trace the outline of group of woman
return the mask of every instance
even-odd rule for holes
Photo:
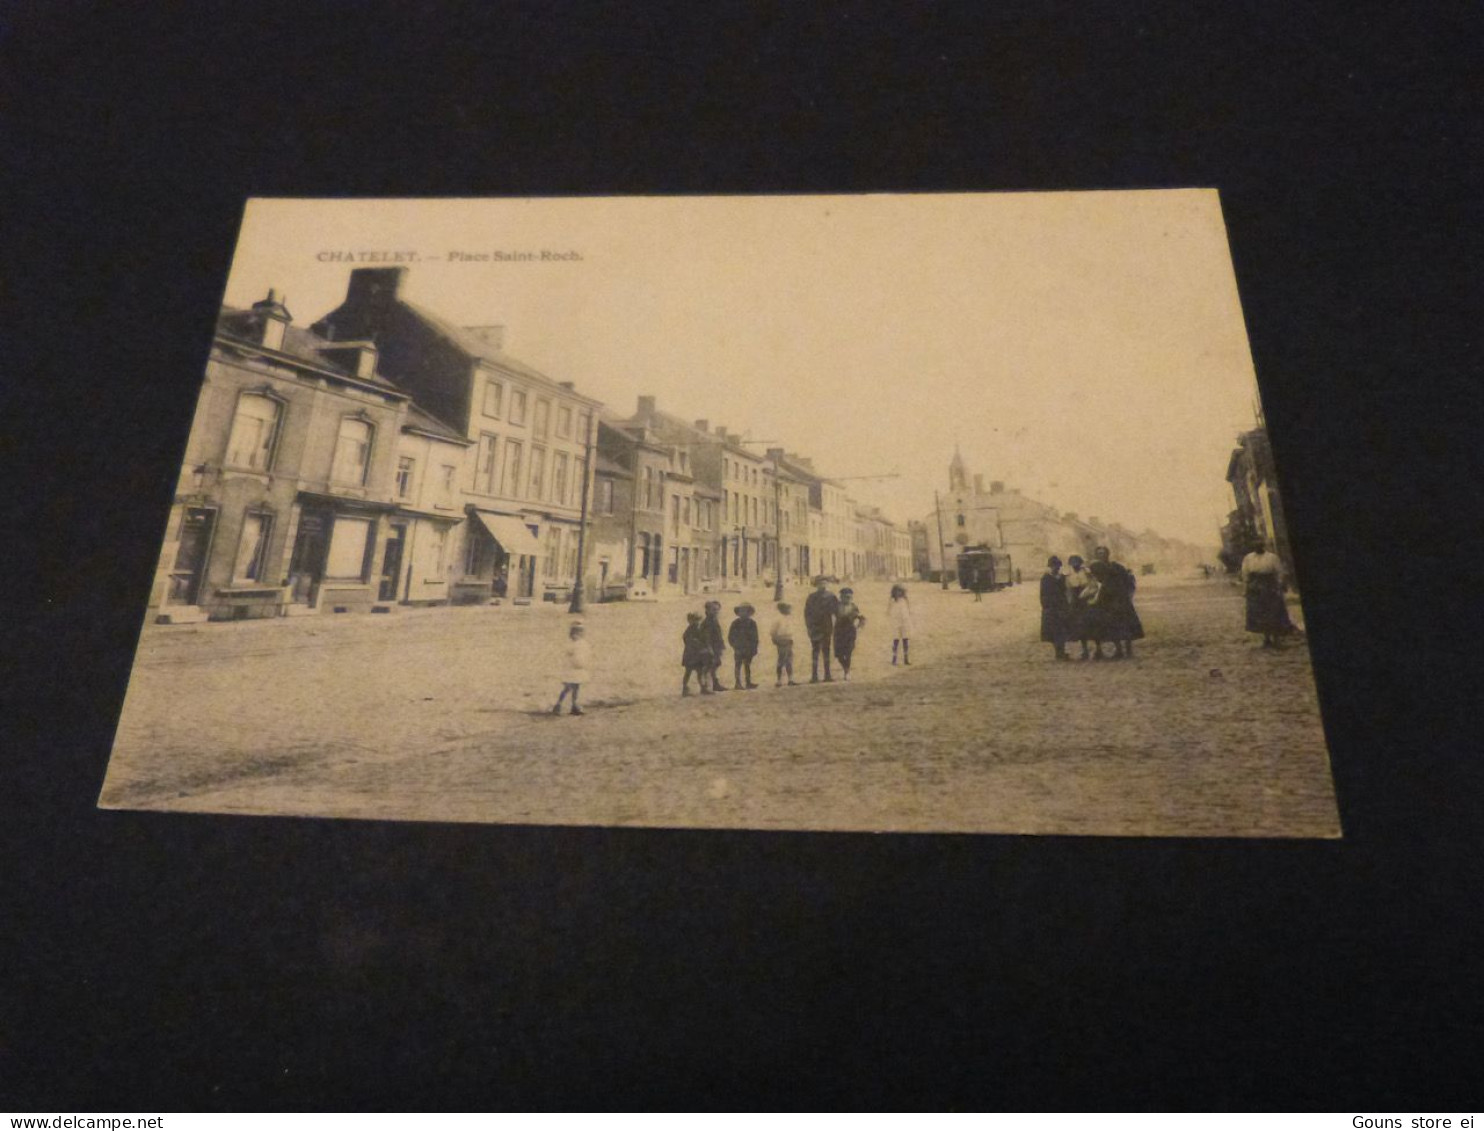
[[[1065,645],[1071,640],[1081,642],[1081,660],[1132,659],[1134,642],[1145,634],[1132,600],[1137,585],[1133,573],[1120,563],[1112,561],[1107,546],[1095,549],[1093,562],[1087,565],[1079,555],[1070,555],[1065,574],[1060,557],[1050,556],[1040,589],[1042,641],[1053,644],[1055,660],[1070,661]],[[1113,644],[1113,653],[1105,656],[1104,644]]]

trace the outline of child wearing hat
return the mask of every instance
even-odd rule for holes
[[[578,704],[579,690],[591,666],[591,646],[585,637],[585,628],[581,620],[572,624],[569,629],[569,641],[566,652],[566,670],[563,676],[563,685],[557,701],[551,709],[551,714],[560,715],[563,701],[571,694],[570,715],[579,716],[584,714]]]
[[[759,645],[758,627],[753,618],[755,610],[748,602],[733,608],[736,617],[729,627],[727,641],[734,653],[734,689],[754,689],[758,686],[752,680],[750,666],[758,651]]]
[[[780,602],[777,606],[777,615],[770,626],[769,634],[777,651],[777,662],[775,687],[781,687],[786,673],[788,686],[794,686],[793,671],[793,644],[796,633],[796,623],[792,615],[792,606],[787,602]]]
[[[712,664],[711,653],[705,639],[701,614],[692,612],[687,614],[687,626],[682,635],[683,649],[682,663],[684,670],[682,685],[682,696],[691,695],[689,683],[692,673],[696,675],[700,694],[711,694],[708,677]]]

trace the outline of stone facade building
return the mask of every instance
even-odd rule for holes
[[[517,599],[563,599],[575,581],[581,494],[588,474],[586,447],[593,433],[598,402],[576,392],[571,382],[556,381],[504,352],[502,326],[457,327],[407,301],[402,292],[408,268],[357,268],[351,274],[345,302],[316,322],[313,329],[325,339],[374,342],[383,372],[414,397],[423,409],[449,424],[473,446],[474,456],[455,485],[465,519],[456,529],[450,600],[479,601],[506,594]]]
[[[1009,553],[1014,570],[1022,577],[1039,575],[1053,553],[1065,561],[1074,553],[1090,560],[1096,546],[1108,546],[1111,556],[1140,572],[1153,573],[1193,569],[1210,557],[1206,549],[1146,531],[1139,534],[1117,522],[1105,523],[1095,516],[1084,519],[1072,512],[1062,512],[996,480],[986,485],[981,475],[970,475],[958,450],[949,465],[948,490],[939,494],[936,507],[914,526],[916,537],[914,555],[924,576],[937,578],[945,560],[951,577],[958,551],[975,545]]]
[[[206,619],[239,619],[328,610],[368,610],[396,589],[396,569],[384,577],[386,547],[394,532],[396,459],[410,398],[380,373],[375,345],[362,341],[332,341],[294,326],[285,306],[272,291],[248,311],[224,307],[211,347],[150,604],[158,620],[170,623]]]

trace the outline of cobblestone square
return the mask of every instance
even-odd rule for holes
[[[1224,581],[1150,577],[1141,584],[1137,603],[1148,633],[1131,662],[1056,663],[1040,642],[1035,586],[1027,583],[983,598],[921,582],[908,586],[917,624],[910,666],[891,666],[884,582],[855,586],[865,616],[851,682],[808,684],[808,645],[801,641],[794,688],[773,687],[773,647],[765,640],[753,671],[759,690],[681,698],[680,633],[702,598],[593,605],[584,616],[596,659],[581,718],[548,714],[558,690],[568,614],[558,606],[441,608],[145,629],[100,804],[109,808],[441,821],[725,828],[1185,836],[1337,836],[1339,823],[1307,650],[1302,642],[1265,652],[1242,629],[1242,598]],[[770,593],[759,588],[745,594],[766,624]],[[744,596],[727,593],[723,619]]]

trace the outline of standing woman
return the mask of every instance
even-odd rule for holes
[[[1065,575],[1068,600],[1067,640],[1079,640],[1081,648],[1080,660],[1086,661],[1090,656],[1089,642],[1091,635],[1088,626],[1090,598],[1097,592],[1097,587],[1090,574],[1084,567],[1084,560],[1078,555],[1071,555],[1068,560],[1068,569]]]
[[[1115,648],[1113,659],[1133,659],[1133,641],[1144,637],[1144,630],[1133,604],[1133,596],[1136,586],[1135,575],[1120,563],[1111,560],[1108,547],[1100,546],[1095,549],[1095,560],[1088,569],[1098,587],[1098,593],[1092,599],[1091,634],[1097,649],[1094,659],[1102,659],[1102,642],[1112,640]]]
[[[1041,640],[1053,644],[1055,659],[1061,661],[1070,660],[1064,649],[1068,634],[1069,609],[1067,590],[1067,580],[1061,573],[1062,563],[1059,557],[1053,555],[1048,559],[1047,570],[1040,582],[1041,626]]]
[[[853,599],[853,589],[846,587],[840,590],[833,637],[835,656],[842,668],[844,681],[849,681],[853,652],[856,646],[858,629],[864,626],[865,618]]]
[[[900,585],[894,585],[891,590],[890,600],[887,613],[887,620],[892,632],[892,664],[896,665],[898,661],[898,645],[900,645],[902,662],[910,666],[909,643],[914,627],[912,615],[905,588]]]
[[[1263,635],[1262,648],[1277,648],[1281,637],[1295,631],[1288,614],[1284,597],[1284,575],[1282,561],[1272,550],[1272,543],[1265,539],[1258,549],[1246,555],[1241,564],[1240,571],[1246,602],[1246,631]]]

